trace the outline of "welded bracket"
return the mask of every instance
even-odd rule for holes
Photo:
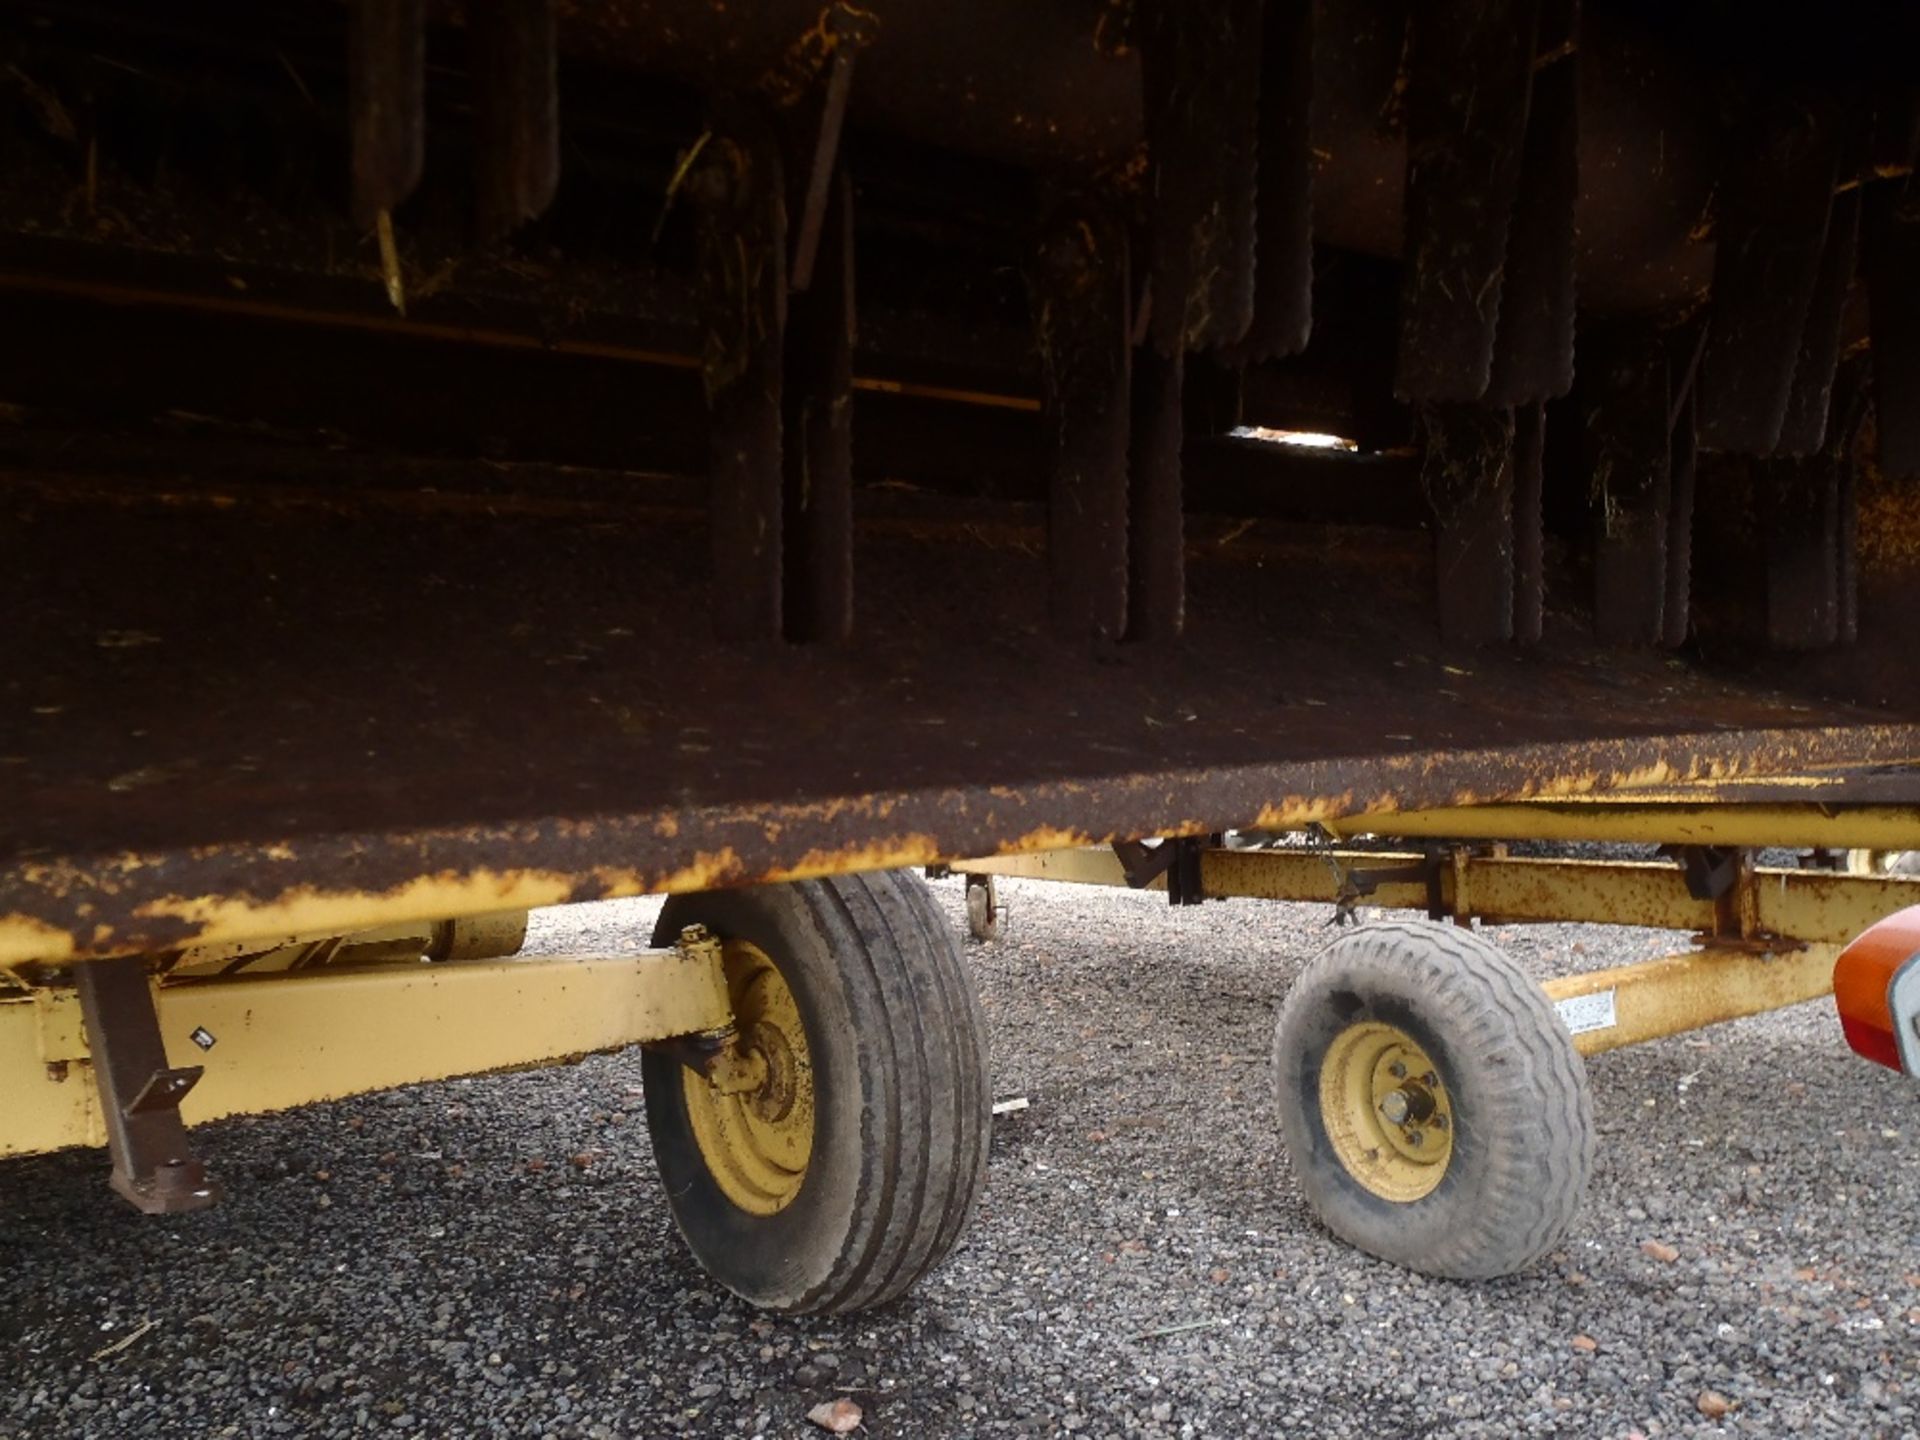
[[[1661,846],[1661,852],[1677,860],[1682,869],[1688,894],[1698,900],[1719,900],[1733,888],[1738,876],[1740,850],[1733,847],[1690,845]]]
[[[1115,841],[1112,849],[1122,868],[1128,887],[1132,889],[1146,889],[1154,880],[1167,873],[1174,860],[1173,841],[1163,840],[1156,844],[1150,845],[1143,841]]]
[[[75,982],[98,1086],[112,1164],[111,1187],[145,1214],[171,1214],[207,1208],[220,1198],[220,1187],[207,1176],[204,1165],[192,1154],[178,1106],[204,1073],[201,1066],[169,1066],[145,963],[137,957],[85,963],[75,967]]]
[[[1341,891],[1336,900],[1336,913],[1332,923],[1339,925],[1356,922],[1355,911],[1361,901],[1373,895],[1380,885],[1407,882],[1422,883],[1427,889],[1427,913],[1429,920],[1440,921],[1449,918],[1451,912],[1445,898],[1443,872],[1448,868],[1439,852],[1429,852],[1421,861],[1412,864],[1367,868],[1342,868],[1337,860],[1328,856],[1341,880]],[[1461,866],[1454,867],[1457,884],[1465,873]]]
[[[1165,875],[1170,906],[1200,905],[1207,897],[1201,874],[1201,856],[1211,844],[1217,843],[1213,837],[1162,838],[1157,844],[1135,841],[1114,842],[1112,850],[1119,861],[1129,889],[1144,889]]]
[[[1714,925],[1706,934],[1711,943],[1719,947],[1744,946],[1767,953],[1801,947],[1798,942],[1768,934],[1760,919],[1753,852],[1747,848],[1686,845],[1662,846],[1661,853],[1679,860],[1690,897],[1713,902]]]
[[[1169,904],[1173,906],[1189,906],[1201,904],[1208,898],[1203,881],[1202,857],[1207,847],[1218,843],[1218,837],[1182,837],[1165,842],[1172,850],[1172,862],[1167,874]]]
[[[671,1057],[707,1080],[720,1093],[752,1093],[765,1083],[768,1074],[765,1056],[742,1045],[738,1029],[730,1018],[726,1024],[688,1035],[676,1036],[647,1044],[644,1048]],[[718,1012],[731,1015],[731,1003],[720,941],[702,925],[684,927],[674,946],[682,958],[699,967],[708,983],[714,987]]]

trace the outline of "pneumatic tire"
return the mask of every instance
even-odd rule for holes
[[[705,1090],[707,1080],[664,1053],[646,1053],[642,1071],[649,1126],[671,1212],[696,1259],[718,1282],[756,1306],[784,1312],[831,1314],[894,1300],[948,1253],[964,1229],[985,1178],[991,1099],[978,1000],[948,923],[917,874],[891,872],[671,897],[662,910],[654,943],[670,946],[686,925],[703,925],[721,942],[741,1033],[788,1029],[780,1095],[730,1098]]]
[[[1545,993],[1497,948],[1462,928],[1417,922],[1385,922],[1354,930],[1307,964],[1283,1005],[1276,1031],[1274,1062],[1282,1131],[1302,1190],[1323,1224],[1356,1248],[1425,1274],[1458,1279],[1488,1279],[1522,1270],[1559,1242],[1577,1214],[1592,1167],[1594,1132],[1584,1065]]]

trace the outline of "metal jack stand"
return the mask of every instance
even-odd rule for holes
[[[169,1067],[145,966],[137,957],[78,964],[74,970],[84,1024],[99,1089],[113,1167],[110,1185],[145,1214],[172,1214],[207,1208],[220,1198],[220,1187],[208,1178],[203,1164],[192,1155],[178,1106],[203,1075],[203,1066]]]

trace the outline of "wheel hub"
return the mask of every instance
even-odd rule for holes
[[[732,940],[723,943],[722,963],[741,1050],[758,1061],[763,1077],[753,1089],[728,1093],[690,1069],[681,1072],[691,1132],[712,1179],[729,1201],[750,1214],[772,1216],[793,1202],[802,1188],[812,1148],[815,1110],[812,1070],[804,1028],[794,996],[768,955],[747,942]]]
[[[1322,1062],[1319,1091],[1322,1119],[1336,1155],[1350,1175],[1373,1194],[1398,1203],[1411,1203],[1432,1192],[1444,1177],[1453,1149],[1452,1105],[1441,1076],[1421,1045],[1400,1027],[1378,1021],[1360,1021],[1337,1035]]]

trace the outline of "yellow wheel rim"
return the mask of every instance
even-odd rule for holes
[[[796,1199],[804,1181],[813,1143],[815,1111],[812,1063],[798,1006],[789,987],[767,955],[746,941],[723,942],[723,966],[741,1048],[765,1061],[766,1077],[756,1090],[726,1094],[692,1070],[682,1069],[685,1102],[692,1135],[710,1175],[723,1194],[740,1209],[761,1217],[776,1214]]]
[[[1396,1203],[1412,1203],[1433,1192],[1445,1175],[1451,1155],[1455,1128],[1452,1104],[1439,1071],[1419,1043],[1399,1027],[1373,1020],[1352,1024],[1335,1038],[1322,1063],[1319,1088],[1322,1120],[1335,1152],[1347,1172],[1371,1193]]]

